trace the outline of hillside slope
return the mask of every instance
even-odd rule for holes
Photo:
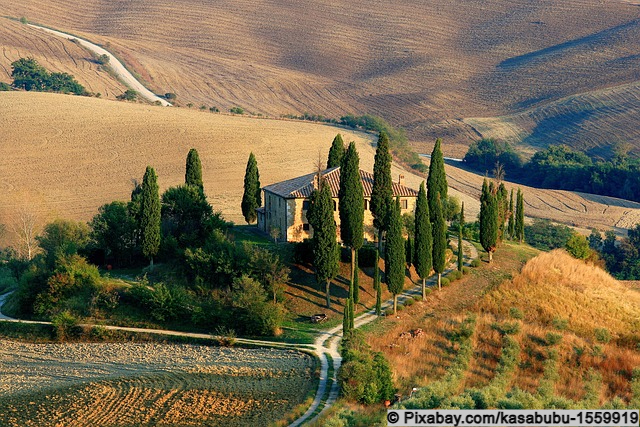
[[[238,104],[251,111],[273,115],[306,112],[335,116],[349,112],[377,114],[408,128],[413,141],[431,143],[433,136],[445,136],[451,143],[445,148],[452,155],[478,135],[455,119],[463,117],[489,117],[505,115],[579,93],[637,81],[640,59],[637,55],[640,11],[633,5],[622,1],[576,0],[515,1],[493,0],[478,2],[438,0],[426,3],[413,0],[399,4],[390,0],[370,2],[337,0],[284,2],[209,2],[198,0],[64,1],[28,0],[21,2],[0,0],[0,6],[8,15],[27,19],[107,44],[158,93],[176,92],[179,102],[228,108]]]

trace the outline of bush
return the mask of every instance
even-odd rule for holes
[[[539,249],[548,251],[553,249],[565,247],[572,235],[572,231],[569,227],[562,225],[554,225],[548,220],[535,219],[531,225],[525,225],[525,241],[531,245]]]
[[[413,295],[413,300],[416,301],[421,301],[422,299],[422,295],[418,294],[419,295]]]
[[[570,237],[565,246],[566,251],[575,258],[584,260],[590,255],[591,251],[589,244],[589,242],[585,236],[576,233],[572,233],[571,237]]]
[[[241,115],[244,114],[244,110],[242,107],[236,106],[237,107],[232,107],[229,111],[233,114],[237,114]]]
[[[130,101],[134,101],[138,98],[138,94],[135,90],[131,89],[127,89],[125,92],[120,95],[119,94],[116,98],[120,100]]]
[[[519,308],[515,307],[511,307],[509,313],[510,317],[514,318],[515,319],[523,319],[524,315],[524,313]]]
[[[492,329],[497,331],[503,335],[514,335],[520,333],[521,324],[518,322],[505,322],[501,324],[495,323],[491,324]]]
[[[364,245],[358,252],[358,264],[360,268],[370,268],[375,266],[376,254],[377,247],[373,245]]]
[[[462,274],[465,275],[467,275],[470,271],[469,267],[465,266],[463,266],[462,270]]]
[[[444,287],[448,286],[450,284],[450,280],[448,278],[444,277],[442,278],[441,279],[441,286]]]
[[[175,101],[177,99],[177,95],[175,93],[167,92],[164,97],[168,100],[171,101]]]
[[[611,340],[611,334],[609,330],[605,328],[596,328],[594,332],[595,337],[598,342],[603,343],[605,344],[610,342]]]
[[[545,336],[546,345],[551,346],[555,345],[561,342],[562,338],[561,334],[551,332],[547,332]]]
[[[564,319],[557,317],[552,320],[552,324],[556,329],[561,330],[566,330],[568,327],[568,319]]]
[[[11,91],[12,89],[10,85],[4,82],[0,82],[0,91]]]
[[[409,307],[413,305],[415,301],[414,300],[413,298],[408,298],[404,300],[403,305]]]
[[[471,261],[470,266],[476,268],[480,266],[481,264],[481,262],[479,258],[476,258]]]
[[[72,314],[67,311],[65,311],[58,314],[52,318],[52,325],[54,328],[54,333],[56,340],[63,341],[69,338],[75,337],[79,335],[81,331],[78,326],[78,321]]]
[[[457,270],[452,270],[447,276],[447,278],[451,281],[460,280],[458,279],[462,278],[463,273],[461,271]]]

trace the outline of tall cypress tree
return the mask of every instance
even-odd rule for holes
[[[202,167],[197,150],[193,147],[189,152],[186,161],[185,184],[190,185],[196,186],[203,190]]]
[[[245,219],[248,224],[255,222],[257,217],[256,210],[262,203],[258,168],[256,159],[253,153],[250,153],[246,168],[244,179],[244,191],[241,204],[242,213]]]
[[[160,229],[161,217],[161,206],[156,172],[152,167],[147,166],[143,179],[142,187],[140,197],[140,220],[141,242],[142,252],[144,256],[150,260],[150,267],[153,268],[153,257],[158,254],[160,243],[161,233]]]
[[[389,216],[394,203],[392,186],[391,169],[392,158],[389,149],[389,138],[385,131],[381,131],[378,140],[374,163],[373,174],[374,180],[372,188],[370,208],[373,218],[373,225],[378,230],[379,238],[379,249],[383,232],[387,230],[389,226]]]
[[[462,202],[461,206],[461,210],[459,214],[459,223],[461,227],[463,234],[464,234],[465,223],[464,206],[464,202]]]
[[[380,316],[382,312],[381,308],[382,306],[382,292],[380,280],[380,271],[378,266],[379,262],[379,253],[376,247],[376,254],[375,258],[376,260],[376,264],[374,270],[374,286],[376,294],[376,302],[375,311],[376,315]]]
[[[344,312],[343,319],[343,336],[347,336],[346,335],[351,329],[350,327],[351,323],[349,318],[351,311],[350,307],[351,305],[351,299],[347,298],[345,302]]]
[[[426,280],[429,276],[432,268],[432,245],[433,239],[428,204],[424,182],[422,182],[419,190],[416,204],[415,219],[414,263],[417,273],[422,280],[422,293],[423,301],[426,300]]]
[[[437,138],[433,151],[432,150],[427,181],[427,197],[429,204],[429,208],[432,225],[435,221],[436,198],[440,198],[444,209],[445,208],[448,200],[448,187],[444,165],[444,161],[443,154],[441,150],[441,140]]]
[[[459,214],[459,219],[458,223],[459,228],[458,239],[458,270],[462,272],[463,268],[463,251],[462,242],[464,230],[465,223],[464,212],[464,202],[462,202],[461,210]]]
[[[521,244],[524,240],[524,205],[523,194],[519,188],[517,194],[515,232],[518,240]]]
[[[387,247],[385,252],[386,258],[385,269],[386,267],[386,282],[390,292],[393,294],[394,302],[394,316],[397,312],[397,296],[404,290],[405,264],[405,251],[404,240],[402,234],[402,223],[400,213],[400,203],[398,198],[391,211],[389,227],[387,234]]]
[[[353,295],[354,278],[356,274],[356,252],[362,247],[364,238],[364,231],[363,227],[364,217],[364,203],[363,188],[360,176],[359,165],[359,157],[354,142],[351,142],[343,159],[340,171],[339,206],[340,228],[341,239],[343,243],[351,249],[351,262],[350,295]]]
[[[493,186],[488,186],[485,178],[483,184],[481,197],[480,218],[480,242],[484,249],[488,252],[489,258],[489,262],[492,262],[493,253],[496,249],[498,236],[498,213],[497,198],[492,189]]]
[[[351,289],[353,293],[352,298],[353,296],[354,305],[357,305],[359,302],[359,263],[358,259],[359,255],[359,250],[355,250],[355,267],[356,265],[355,274],[353,280],[353,284],[352,289]]]
[[[327,163],[327,169],[336,167],[340,167],[345,153],[345,149],[343,140],[341,135],[337,134],[332,143],[329,153]]]
[[[515,238],[514,233],[515,235],[515,215],[514,206],[513,191],[513,187],[510,192],[510,198],[508,212],[509,217],[508,218],[508,234],[510,239],[514,239]]]
[[[508,192],[505,187],[504,183],[500,182],[497,189],[496,195],[497,199],[498,215],[498,242],[500,242],[504,239],[505,231],[505,225],[508,218],[508,199],[507,201]]]
[[[437,197],[436,202],[435,215],[434,213],[435,220],[433,224],[433,269],[438,275],[438,288],[441,289],[441,276],[445,269],[446,265],[447,232],[446,223],[443,210],[443,205],[440,197]]]
[[[314,265],[316,272],[316,278],[321,286],[324,281],[326,297],[326,306],[330,309],[330,281],[338,274],[339,266],[339,249],[336,239],[336,225],[334,220],[333,205],[330,187],[326,180],[322,179],[320,183],[320,189],[313,192],[309,209],[307,215],[309,222],[313,228],[313,236],[312,241]]]

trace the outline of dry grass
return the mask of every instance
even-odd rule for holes
[[[550,349],[557,352],[558,377],[551,380],[553,394],[577,401],[588,397],[586,390],[592,372],[601,376],[601,382],[592,382],[600,405],[618,396],[628,402],[632,396],[630,384],[632,370],[640,364],[640,353],[636,350],[640,337],[640,293],[630,284],[617,282],[602,270],[574,259],[562,251],[543,253],[528,261],[535,253],[518,246],[506,245],[499,249],[493,265],[484,264],[469,275],[440,292],[434,292],[426,303],[419,303],[401,313],[400,319],[385,319],[368,336],[368,341],[374,349],[384,352],[393,366],[396,382],[402,394],[414,386],[428,384],[442,377],[452,360],[456,347],[448,338],[448,334],[467,312],[477,313],[476,328],[472,337],[473,354],[461,389],[486,387],[494,377],[502,347],[502,338],[492,325],[518,321],[521,325],[520,331],[515,337],[520,346],[520,360],[510,385],[536,395],[539,391]],[[607,328],[611,335],[611,342],[600,342],[596,337],[596,328]],[[401,333],[422,327],[426,334],[420,338],[404,338]],[[519,308],[525,316],[520,322],[510,316],[513,307]],[[555,344],[549,341],[549,334],[561,334],[561,340]],[[565,329],[562,325],[562,319],[569,320]]]
[[[571,95],[637,80],[637,12],[634,6],[623,1],[575,0],[553,0],[545,2],[504,2],[497,0],[474,2],[438,0],[427,4],[414,0],[399,5],[389,0],[344,2],[339,0],[259,3],[244,0],[231,3],[188,0],[178,3],[165,0],[119,2],[26,0],[21,2],[2,0],[0,6],[7,15],[27,18],[109,46],[159,93],[176,92],[180,103],[214,105],[226,109],[238,104],[252,111],[275,115],[308,111],[335,117],[349,112],[378,114],[408,128],[414,141],[431,142],[435,136],[444,136],[450,143],[444,149],[450,154],[462,150],[477,133],[457,118],[498,116]],[[634,108],[638,102],[632,99],[621,108]],[[624,129],[636,129],[632,116]],[[42,46],[33,46],[33,55],[45,50]]]

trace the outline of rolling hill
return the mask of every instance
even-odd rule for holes
[[[417,151],[425,152],[435,136],[445,137],[447,155],[460,155],[471,140],[480,136],[463,118],[501,117],[543,107],[571,96],[591,92],[598,102],[609,102],[605,89],[616,87],[623,93],[612,101],[616,107],[604,116],[618,122],[610,128],[613,134],[589,134],[594,141],[585,141],[575,127],[599,127],[598,115],[567,114],[553,123],[543,114],[529,116],[526,132],[538,126],[559,141],[601,147],[612,141],[630,142],[638,152],[634,110],[639,106],[636,97],[625,93],[639,77],[640,10],[631,2],[590,0],[500,1],[435,1],[426,3],[413,0],[400,4],[387,0],[371,2],[338,0],[283,2],[262,1],[210,2],[199,0],[139,0],[110,2],[26,0],[20,3],[0,0],[0,6],[7,16],[22,17],[107,45],[158,93],[177,92],[179,103],[229,108],[237,104],[252,112],[273,115],[306,112],[334,117],[350,112],[380,115],[407,129]],[[33,55],[44,55],[47,47],[41,43],[32,46]],[[51,61],[69,61],[68,55],[59,50],[57,60],[51,52]],[[5,40],[5,33],[19,31],[2,25],[0,40]],[[588,109],[588,100],[576,97],[576,102]]]

